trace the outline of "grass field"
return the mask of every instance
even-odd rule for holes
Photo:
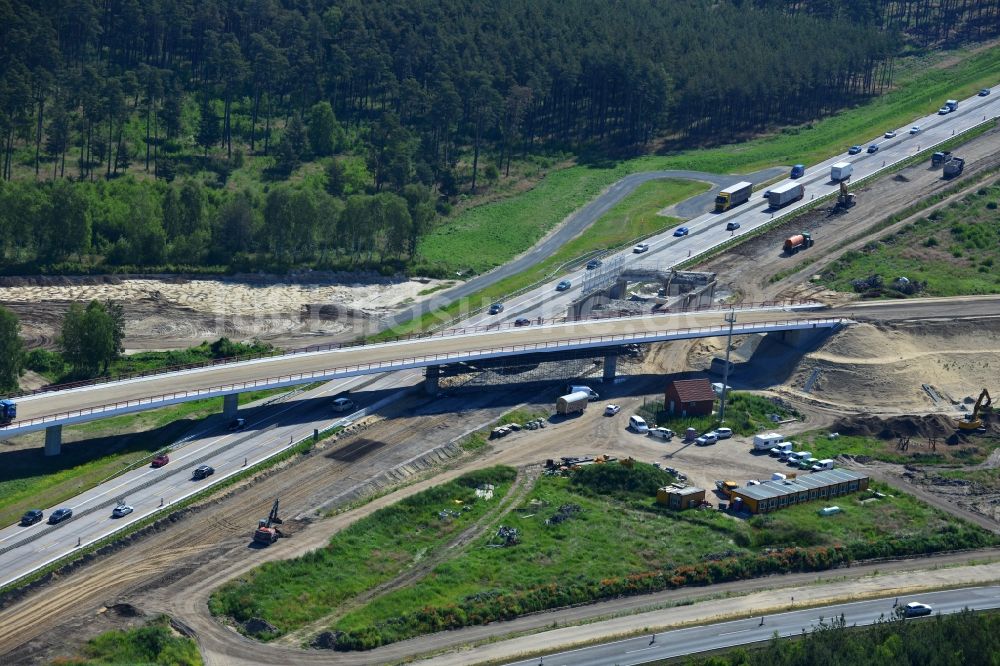
[[[665,410],[663,402],[655,401],[645,403],[637,412],[650,423],[669,428],[680,434],[684,433],[687,428],[695,428],[700,434],[722,425],[731,428],[737,435],[750,435],[773,427],[773,422],[769,419],[769,414],[778,414],[782,419],[799,415],[793,410],[752,393],[733,391],[727,396],[726,419],[724,424],[720,423],[717,417],[720,400],[716,400],[713,415],[694,417],[674,417]]]
[[[848,252],[821,273],[823,283],[834,290],[853,292],[852,281],[877,275],[881,277],[885,286],[880,292],[895,296],[896,291],[888,288],[898,277],[927,284],[921,293],[932,296],[1000,293],[1000,227],[996,224],[1000,202],[1000,186],[986,187],[879,240],[868,243],[863,249]]]
[[[330,613],[344,601],[393,577],[428,556],[496,506],[509,488],[516,473],[511,467],[496,467],[466,475],[456,480],[424,491],[378,511],[336,535],[328,546],[293,560],[268,563],[216,590],[208,603],[213,614],[228,616],[240,622],[256,617],[263,618],[278,628],[279,633],[257,636],[266,639],[289,632]],[[475,499],[474,488],[483,483],[493,483],[496,487],[494,498],[489,501]],[[441,517],[441,511],[454,512],[449,516]]]
[[[977,438],[972,444],[950,445],[939,441],[933,451],[922,438],[912,438],[910,445],[906,451],[896,450],[896,440],[886,440],[870,437],[842,435],[832,440],[828,438],[826,432],[813,431],[794,437],[798,445],[795,450],[809,450],[817,459],[833,458],[839,455],[866,456],[876,460],[900,464],[913,463],[925,465],[967,465],[982,463],[1000,443],[996,438],[985,437]]]
[[[54,506],[131,467],[180,437],[198,421],[222,410],[222,397],[190,402],[137,414],[109,418],[64,428],[62,453],[58,456],[45,457],[40,447],[9,450],[0,444],[0,526],[14,523],[27,509]],[[286,390],[251,392],[240,395],[240,404],[246,404]]]
[[[52,663],[64,666],[131,665],[142,664],[172,666],[200,666],[203,662],[195,640],[174,633],[167,616],[160,616],[142,627],[125,630],[116,630],[103,633],[89,640],[80,651],[79,656],[58,659]]]
[[[450,272],[481,272],[501,264],[528,248],[560,221],[616,181],[630,173],[664,169],[689,169],[720,173],[744,173],[776,164],[816,163],[855,144],[863,144],[887,129],[903,126],[916,117],[934,112],[947,97],[962,99],[985,85],[995,85],[1000,67],[1000,48],[990,48],[966,57],[949,67],[915,65],[899,78],[894,90],[868,103],[829,118],[747,142],[704,150],[691,150],[614,162],[576,166],[548,173],[532,190],[505,200],[471,208],[441,225],[422,240],[417,251],[424,263]]]

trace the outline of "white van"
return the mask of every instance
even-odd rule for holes
[[[641,434],[647,434],[649,430],[648,424],[646,422],[643,418],[637,415],[634,415],[629,418],[629,423],[628,428],[634,432]]]
[[[579,385],[570,385],[568,388],[570,393],[583,392],[588,394],[589,401],[595,401],[600,399],[599,394],[587,386]]]
[[[780,457],[784,454],[792,453],[793,443],[791,442],[784,442],[773,447],[769,450],[769,455],[773,457]]]
[[[816,464],[812,465],[811,470],[814,472],[829,470],[832,470],[834,467],[834,461],[831,459],[822,459],[824,460],[819,460]]]
[[[715,433],[718,439],[727,439],[732,437],[733,433],[732,429],[725,427],[715,428]]]
[[[755,435],[753,441],[753,447],[755,451],[770,451],[770,449],[785,441],[783,435],[774,432],[770,433]]]
[[[355,404],[353,400],[343,397],[341,397],[334,400],[332,407],[334,412],[345,412],[354,408]]]

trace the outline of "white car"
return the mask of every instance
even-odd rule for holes
[[[605,406],[604,415],[607,416],[612,416],[618,414],[620,411],[620,406],[616,404],[609,404]]]
[[[649,437],[661,439],[665,441],[671,439],[675,434],[672,430],[662,427],[657,427],[649,429],[648,434]]]
[[[903,613],[904,617],[915,617],[929,615],[932,613],[932,607],[927,604],[916,602],[910,602],[904,606]]]
[[[896,132],[894,131],[888,131],[884,133],[884,138],[888,139],[895,138],[896,136]]]
[[[645,243],[638,243],[632,249],[633,253],[639,254],[647,252],[650,248],[649,244]]]
[[[134,508],[131,506],[126,504],[122,504],[116,506],[111,515],[115,518],[120,518],[125,516],[133,512]]]
[[[649,429],[648,425],[644,419],[638,415],[634,415],[629,418],[629,423],[628,428],[639,434],[644,434],[648,433]]]
[[[334,400],[332,407],[334,412],[347,412],[355,407],[354,401],[348,398],[341,397]]]
[[[714,431],[718,439],[727,439],[732,437],[733,432],[730,428],[722,427],[718,428]]]
[[[911,135],[919,133],[921,131],[921,127],[919,125],[915,125],[910,128],[909,132]]]
[[[695,441],[696,445],[702,446],[714,444],[718,442],[718,437],[715,432],[708,432],[699,437]]]

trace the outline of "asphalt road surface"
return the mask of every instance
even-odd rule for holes
[[[993,586],[925,593],[915,597],[890,598],[841,604],[817,608],[681,629],[556,653],[509,663],[513,666],[610,666],[633,666],[670,658],[769,640],[776,634],[780,637],[798,636],[823,622],[829,624],[831,618],[843,617],[847,625],[870,625],[893,616],[896,601],[901,605],[914,601],[930,604],[935,613],[945,614],[958,612],[966,608],[980,610],[1000,608],[1000,586]],[[927,620],[906,619],[910,622]]]

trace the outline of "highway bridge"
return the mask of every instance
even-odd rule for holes
[[[763,307],[572,321],[515,327],[507,323],[451,330],[430,336],[387,342],[303,352],[132,378],[34,394],[18,400],[18,420],[0,429],[1,434],[11,436],[46,429],[46,454],[55,456],[59,451],[62,426],[217,396],[226,396],[225,412],[235,414],[238,393],[417,368],[429,368],[431,379],[440,365],[530,354],[551,354],[584,349],[601,350],[627,345],[726,335],[731,330],[725,315],[733,313],[732,333],[738,335],[836,327],[844,323],[844,318],[814,311],[821,306],[807,305],[784,307]],[[614,378],[615,363],[613,352],[605,362],[605,380]]]

